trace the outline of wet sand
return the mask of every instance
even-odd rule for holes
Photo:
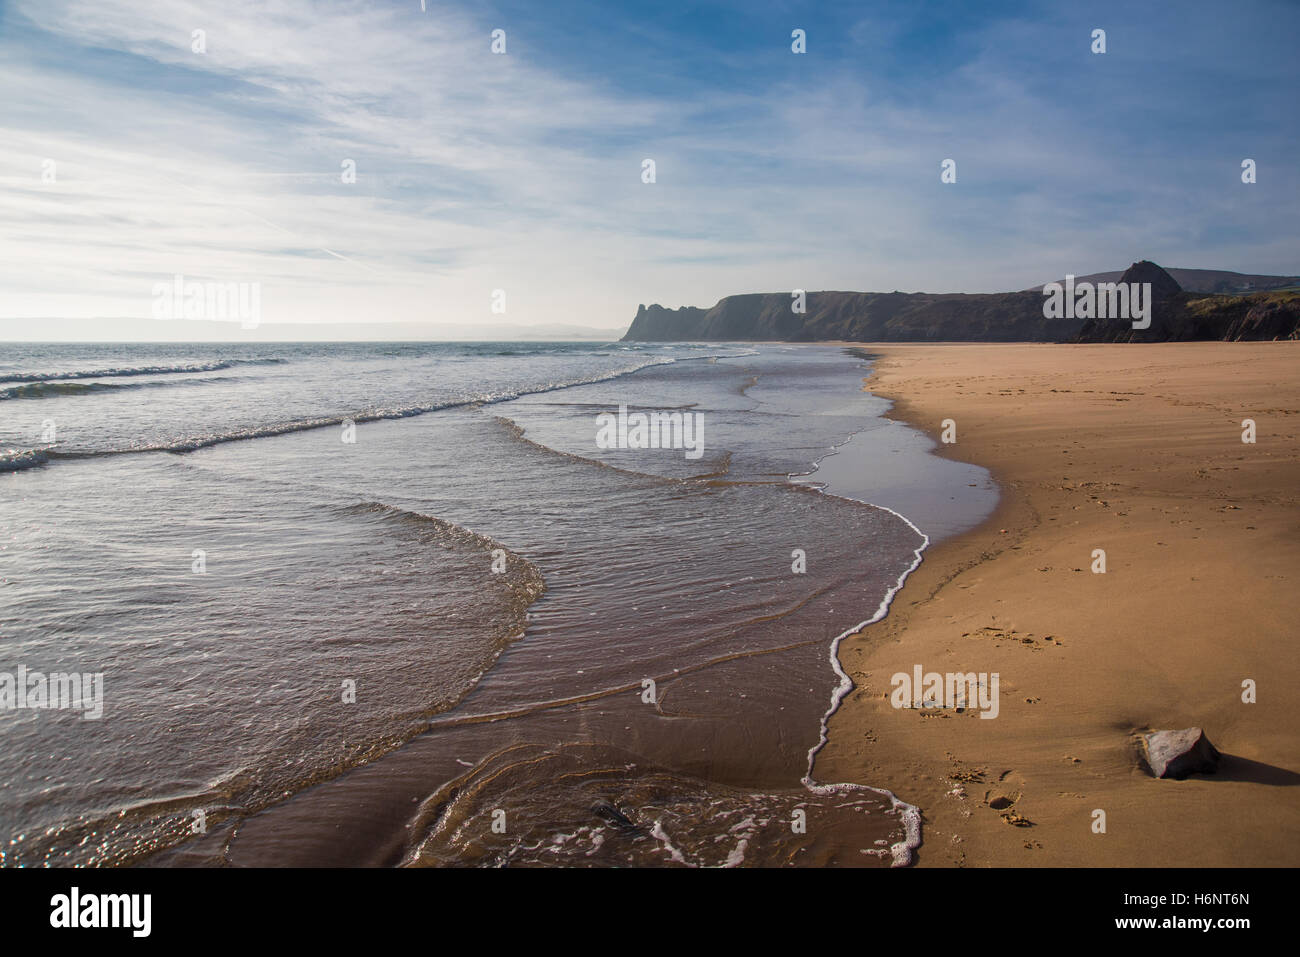
[[[821,780],[865,781],[886,786],[925,813],[920,866],[1247,866],[1300,864],[1300,718],[1295,709],[1300,678],[1296,589],[1300,581],[1300,343],[1212,343],[1141,345],[870,345],[880,357],[866,388],[897,402],[891,414],[939,439],[943,419],[955,419],[958,439],[935,453],[988,467],[1004,490],[997,513],[979,528],[931,547],[883,621],[842,642],[839,658],[857,686],[834,716],[815,772]],[[896,709],[890,706],[891,676],[920,664],[926,671],[999,673],[1000,713],[988,721],[972,710]],[[1154,780],[1139,759],[1138,732],[1200,725],[1225,757],[1217,776]],[[1256,421],[1257,443],[1242,443],[1242,419]],[[1094,549],[1106,550],[1106,573],[1093,573]],[[1247,679],[1257,684],[1257,704],[1241,700]]]

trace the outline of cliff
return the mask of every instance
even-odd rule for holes
[[[677,309],[642,305],[624,338],[628,341],[737,340],[811,341],[841,339],[861,341],[1067,341],[1077,332],[1079,323],[1073,320],[1052,320],[1044,318],[1042,292],[993,294],[864,293],[827,291],[807,293],[805,315],[793,313],[791,293],[750,294],[726,297],[709,310],[688,306]]]
[[[1240,295],[1211,295],[1183,290],[1166,269],[1144,260],[1115,276],[1121,282],[1152,283],[1152,324],[1148,330],[1133,330],[1130,319],[1046,318],[1042,290],[989,294],[875,293],[833,291],[807,292],[805,313],[794,313],[790,292],[729,295],[709,309],[693,307],[670,308],[641,305],[624,341],[743,340],[766,341],[948,341],[1027,342],[1177,341],[1196,339],[1300,339],[1300,291],[1283,289]],[[1288,277],[1253,276],[1248,279],[1257,284]],[[1201,271],[1218,278],[1230,274]]]

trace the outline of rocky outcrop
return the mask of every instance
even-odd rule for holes
[[[1202,326],[1212,333],[1210,337],[1235,341],[1300,339],[1300,294],[1262,294],[1252,296],[1195,300],[1188,302],[1188,309],[1194,314],[1203,315]]]
[[[1118,284],[1132,289],[1135,285],[1149,288],[1151,322],[1149,328],[1141,330],[1133,329],[1133,319],[1130,315],[1090,318],[1084,321],[1076,341],[1085,342],[1164,340],[1171,338],[1201,338],[1197,336],[1170,336],[1169,332],[1182,320],[1182,288],[1163,268],[1152,262],[1144,260],[1133,264],[1119,277]]]
[[[1300,338],[1300,292],[1276,291],[1242,295],[1221,295],[1207,296],[1183,291],[1169,273],[1154,263],[1144,261],[1134,264],[1121,275],[1120,283],[1150,283],[1153,303],[1150,328],[1134,329],[1129,318],[1086,319],[1075,341],[1084,342],[1123,342],[1217,340],[1235,341],[1289,339]]]
[[[1193,773],[1216,773],[1221,755],[1208,740],[1201,728],[1195,727],[1189,729],[1160,731],[1145,734],[1143,740],[1147,763],[1155,777],[1181,779]]]

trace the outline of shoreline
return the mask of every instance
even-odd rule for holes
[[[903,840],[889,846],[894,868],[911,866],[922,843],[922,809],[898,797],[893,791],[883,787],[847,782],[821,783],[814,778],[817,755],[829,744],[829,724],[855,686],[840,660],[839,649],[845,640],[887,617],[895,599],[902,591],[907,581],[923,563],[925,553],[932,540],[905,516],[884,506],[874,506],[889,511],[905,522],[922,537],[923,541],[914,551],[915,561],[899,578],[895,586],[885,594],[872,617],[842,632],[832,640],[828,653],[829,663],[838,680],[832,692],[829,706],[820,719],[818,741],[808,750],[806,774],[800,783],[812,793],[829,793],[846,789],[865,789],[889,799],[892,809],[898,813],[904,829]]]
[[[822,779],[879,782],[924,814],[918,866],[1178,866],[1295,865],[1300,816],[1286,790],[1300,781],[1293,764],[1299,727],[1285,693],[1300,676],[1291,648],[1298,629],[1284,619],[1289,585],[1300,568],[1294,491],[1300,484],[1300,391],[1294,383],[1300,345],[1292,343],[1202,343],[1134,345],[857,344],[879,355],[863,388],[894,403],[886,415],[936,438],[942,418],[957,419],[958,443],[932,453],[989,468],[1002,492],[994,514],[977,528],[930,545],[881,620],[843,639],[839,658],[855,685],[832,716],[816,770]],[[920,663],[926,670],[1002,673],[1001,718],[974,722],[975,713],[889,707],[890,676]],[[1137,756],[1138,731],[1199,725],[1226,757],[1218,775],[1176,782],[1153,780]],[[1250,705],[1239,700],[1246,677],[1273,690]],[[1240,420],[1253,414],[1260,424],[1258,443],[1242,444]],[[1089,574],[1093,547],[1107,548],[1108,574]],[[1098,810],[1105,814],[1106,832],[1095,831]]]

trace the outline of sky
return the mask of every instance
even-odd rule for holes
[[[1300,273],[1300,167],[1297,163],[1300,4],[1292,2],[1176,3],[765,2],[621,3],[298,0],[0,0],[0,317],[29,334],[58,318],[92,319],[107,337],[158,309],[161,283],[243,283],[259,292],[260,323],[433,323],[466,331],[553,325],[623,328],[642,304],[709,306],[728,294],[806,289],[1001,292],[1150,259],[1167,266],[1275,274]],[[1256,161],[1256,183],[1242,183],[1241,162]],[[1094,29],[1105,29],[1106,52],[1092,53]],[[956,182],[941,182],[943,160],[955,161]],[[807,52],[793,52],[793,30],[804,31]],[[492,52],[496,30],[504,31],[505,53]],[[644,160],[654,160],[654,182],[643,182]]]

